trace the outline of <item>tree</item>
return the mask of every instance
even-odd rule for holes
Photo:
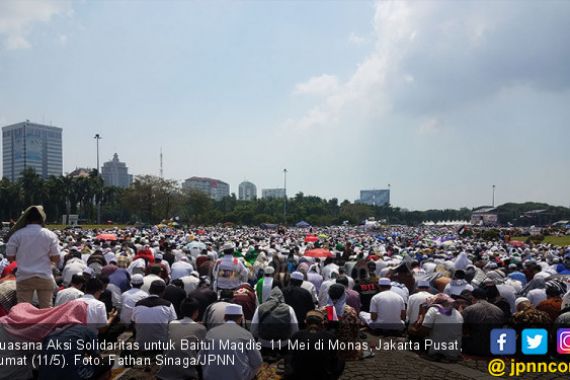
[[[21,190],[21,197],[23,204],[27,207],[34,204],[43,204],[43,181],[40,176],[36,173],[34,169],[29,167],[23,170],[21,178],[18,180]]]
[[[157,223],[172,216],[176,198],[178,193],[176,181],[163,179],[155,176],[147,175],[137,177],[132,185],[123,193],[121,203],[124,208],[129,210],[130,214],[139,217],[141,222]]]

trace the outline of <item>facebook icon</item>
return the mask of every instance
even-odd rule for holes
[[[516,353],[516,333],[514,329],[493,329],[491,332],[490,346],[490,350],[492,354],[497,355],[512,355]]]

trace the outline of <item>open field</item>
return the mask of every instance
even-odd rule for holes
[[[547,243],[560,246],[570,246],[570,236],[546,236],[543,243]],[[517,236],[512,238],[513,240],[526,241],[528,237],[529,236]]]

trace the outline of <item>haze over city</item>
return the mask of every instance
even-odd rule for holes
[[[97,165],[95,134],[100,133],[101,162],[110,160],[116,152],[132,174],[159,174],[159,154],[162,147],[165,178],[181,180],[194,176],[218,178],[230,184],[232,193],[245,178],[256,184],[258,190],[283,186],[283,168],[287,168],[287,195],[298,193],[355,201],[361,189],[385,188],[391,183],[391,204],[411,209],[474,207],[491,203],[492,185],[496,185],[496,203],[534,201],[569,206],[570,160],[568,153],[570,105],[570,47],[565,39],[569,31],[570,3],[566,2],[497,2],[296,2],[133,2],[1,1],[0,6],[0,127],[27,120],[63,128],[64,172]]]

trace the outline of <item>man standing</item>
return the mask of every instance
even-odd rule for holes
[[[55,283],[52,271],[52,265],[58,263],[60,259],[60,252],[58,239],[55,233],[43,227],[47,218],[42,206],[30,206],[19,219],[12,231],[15,231],[10,237],[6,246],[6,255],[10,262],[17,261],[18,265],[16,276],[17,298],[19,303],[24,302],[31,303],[35,291],[37,294],[40,308],[47,308],[52,306]]]
[[[210,330],[206,336],[206,341],[212,341],[211,348],[201,352],[201,356],[206,358],[210,355],[214,355],[219,358],[228,355],[233,358],[234,364],[230,365],[214,362],[205,361],[203,365],[203,380],[210,380],[231,379],[236,380],[250,380],[254,378],[261,367],[263,362],[261,354],[257,347],[252,334],[240,326],[243,320],[243,314],[241,306],[232,304],[226,306],[225,313],[225,323]],[[241,344],[247,349],[241,349]],[[226,342],[236,343],[231,345]]]

